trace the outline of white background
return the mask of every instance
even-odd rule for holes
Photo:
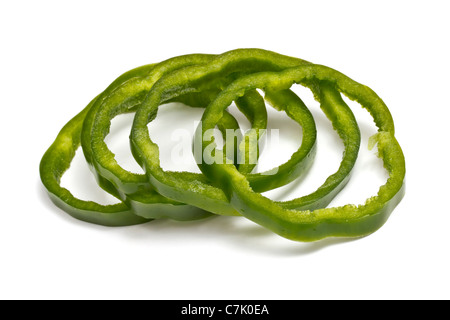
[[[448,143],[450,66],[448,1],[194,1],[2,1],[0,7],[0,81],[2,108],[1,198],[0,243],[0,299],[54,299],[449,299],[449,229],[450,225]],[[159,221],[128,228],[105,228],[77,221],[53,206],[39,180],[38,167],[40,159],[63,125],[120,74],[137,66],[188,53],[218,53],[242,47],[259,47],[333,67],[375,90],[389,106],[396,123],[397,136],[407,159],[407,194],[385,225],[376,233],[358,240],[327,240],[309,244],[293,242],[277,236],[242,218],[220,217],[186,223]],[[294,198],[314,189],[337,168],[342,147],[312,98],[305,92],[302,97],[312,110],[319,128],[317,162],[303,183],[268,193],[275,199]],[[361,155],[347,189],[333,204],[356,203],[376,193],[385,176],[378,160],[366,147],[368,137],[375,129],[365,111],[351,103],[361,124],[363,139]],[[271,111],[270,126],[281,127],[282,146],[268,146],[261,160],[268,165],[286,160],[299,143],[298,130],[284,115]],[[112,201],[97,188],[79,152],[63,183],[79,197],[107,203]],[[193,121],[201,116],[201,110],[190,113],[178,106],[185,118],[174,112],[162,112],[150,129],[157,142],[167,140],[170,130],[182,125],[191,128]],[[133,118],[121,117],[114,120],[108,143],[124,164],[132,166],[127,150],[128,124]],[[164,156],[163,165],[170,169],[170,159]],[[171,153],[166,145],[162,152]]]

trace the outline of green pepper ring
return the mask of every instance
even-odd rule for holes
[[[110,182],[121,198],[129,204],[134,209],[136,214],[149,218],[159,218],[160,213],[151,208],[152,202],[149,207],[146,200],[148,193],[148,182],[145,176],[131,173],[121,168],[114,159],[114,154],[108,149],[104,140],[108,132],[113,117],[128,110],[130,102],[124,105],[124,101],[129,101],[130,94],[123,90],[116,90],[90,110],[84,125],[82,138],[84,151],[89,162],[93,167],[100,182],[102,178]],[[316,133],[314,119],[300,98],[291,93],[289,99],[303,111],[302,115],[295,120],[303,126],[304,136],[302,147],[302,151],[287,164],[288,169],[296,167],[298,162],[305,164],[301,166],[306,169],[312,161],[315,151],[315,145]],[[165,74],[178,69],[183,66],[198,65],[205,61],[212,60],[210,55],[201,55],[197,54],[177,57],[161,62],[151,71],[147,77],[136,79],[137,85],[130,81],[126,85],[132,89],[142,87],[144,92],[153,86],[154,82]],[[264,130],[267,123],[267,115],[264,102],[256,91],[245,100],[245,96],[236,101],[237,106],[246,116],[257,130]],[[202,208],[215,213],[225,215],[239,215],[231,206],[221,190],[216,188],[217,192],[213,194],[213,202],[221,204]],[[183,173],[184,178],[195,182],[208,183],[203,174]],[[179,220],[186,220],[189,215],[180,211],[167,217]],[[298,170],[289,176],[285,175],[277,182],[279,186],[284,183],[282,179],[292,178],[301,174],[303,171]],[[244,173],[251,171],[255,164],[239,166],[239,170]],[[219,87],[232,80],[220,79]],[[249,149],[244,142],[241,146],[246,153]],[[119,97],[119,102],[115,101],[114,93]],[[140,101],[133,101],[133,105],[138,105]],[[181,99],[177,97],[171,101]],[[115,103],[108,103],[108,99]],[[132,96],[139,93],[134,92]],[[275,99],[278,94],[274,94]]]
[[[67,123],[61,130],[55,140],[45,153],[40,162],[40,178],[46,188],[51,200],[60,208],[75,218],[83,221],[106,226],[125,226],[144,223],[152,220],[135,214],[135,209],[123,202],[112,205],[102,205],[92,201],[87,201],[76,198],[70,191],[62,187],[60,183],[64,172],[68,170],[77,150],[81,143],[82,127],[93,105],[103,96],[101,94],[95,98],[78,114]],[[188,219],[204,216],[210,214],[191,206],[182,204],[173,205],[176,203],[153,192],[147,198],[153,199],[152,207],[153,211],[166,216],[181,213],[181,217]],[[143,74],[154,65],[147,65],[126,72],[111,83],[105,91],[112,91],[123,83]],[[98,182],[107,191],[119,198],[107,179],[103,179]],[[231,115],[228,120],[237,123]]]
[[[159,147],[151,141],[147,128],[148,122],[152,121],[160,104],[167,98],[173,98],[188,92],[198,92],[203,89],[204,83],[234,72],[239,72],[239,75],[260,71],[265,69],[274,70],[281,70],[294,66],[312,64],[302,60],[259,49],[239,49],[222,54],[208,64],[181,69],[161,78],[152,88],[144,101],[137,110],[134,121],[131,136],[131,148],[136,160],[144,169],[150,182],[158,192],[169,198],[206,209],[216,207],[211,195],[215,190],[199,181],[194,185],[184,177],[182,173],[165,172],[159,165]],[[346,183],[357,157],[360,136],[358,126],[350,109],[345,115],[344,123],[341,123],[341,117],[333,114],[333,105],[337,102],[345,106],[344,101],[337,101],[335,94],[324,94],[324,109],[341,137],[348,136],[344,139],[346,151],[338,171],[327,179],[323,185],[315,192],[301,199],[303,201],[293,201],[289,204],[295,208],[299,207],[314,208],[326,206]],[[260,191],[266,185],[274,186],[271,180],[273,177],[266,173],[252,175],[247,175],[247,179],[254,190]],[[322,91],[332,93],[334,89],[322,90],[322,84],[310,83],[316,95],[320,95]],[[292,171],[284,170],[283,165],[276,171],[290,175]],[[298,162],[297,170],[304,170],[306,163]],[[302,154],[303,159],[308,159],[308,154]],[[216,180],[227,185],[227,180]],[[223,186],[215,184],[222,189]]]
[[[229,165],[207,162],[201,166],[203,172],[211,179],[227,181],[222,186],[229,197],[232,204],[242,215],[286,238],[298,241],[312,241],[332,236],[339,237],[357,237],[369,234],[380,228],[388,218],[392,211],[402,198],[404,189],[405,161],[401,148],[394,136],[394,126],[390,112],[382,100],[369,88],[328,67],[315,65],[291,68],[277,73],[269,72],[250,75],[239,78],[219,94],[215,100],[208,106],[202,118],[202,130],[208,130],[214,123],[230,102],[251,89],[286,90],[294,83],[306,85],[313,81],[325,81],[349,98],[358,102],[371,113],[379,130],[370,140],[371,148],[376,142],[378,146],[378,155],[382,160],[389,174],[389,178],[385,185],[381,186],[377,195],[367,200],[363,206],[348,205],[341,207],[320,209],[312,211],[307,210],[303,211],[287,209],[283,207],[283,203],[277,203],[253,191],[248,181]],[[206,147],[205,142],[202,147]]]

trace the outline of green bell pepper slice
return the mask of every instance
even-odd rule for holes
[[[394,125],[392,117],[387,107],[381,99],[369,88],[328,67],[317,65],[290,68],[280,72],[267,72],[250,75],[239,78],[219,94],[215,100],[208,106],[202,118],[202,130],[208,130],[214,123],[229,103],[249,90],[259,89],[274,90],[285,90],[295,83],[310,86],[311,81],[327,83],[327,90],[334,89],[357,101],[371,113],[379,132],[370,139],[371,147],[376,143],[378,147],[378,155],[382,160],[389,174],[389,178],[385,184],[381,186],[377,195],[368,199],[364,205],[349,205],[331,208],[321,208],[314,210],[298,210],[286,207],[281,203],[271,200],[253,191],[248,180],[229,165],[206,162],[201,167],[206,175],[212,179],[223,180],[222,187],[227,194],[233,206],[244,216],[286,238],[298,241],[313,241],[328,237],[358,237],[367,235],[379,229],[385,222],[394,208],[400,201],[404,193],[405,161],[401,148],[394,135]],[[346,114],[348,110],[337,110],[337,116]],[[322,96],[317,95],[319,102]],[[203,148],[207,147],[204,142]]]
[[[266,70],[277,71],[301,65],[311,65],[310,62],[259,49],[239,49],[222,54],[208,64],[181,69],[161,78],[152,88],[144,101],[136,112],[131,135],[131,148],[136,159],[144,169],[150,182],[158,192],[169,198],[203,208],[215,208],[220,205],[227,205],[227,199],[221,198],[217,201],[219,194],[216,188],[223,188],[222,184],[227,184],[227,179],[210,179],[215,185],[215,189],[197,179],[194,184],[181,173],[166,172],[160,167],[158,146],[151,141],[147,128],[148,122],[152,121],[160,104],[164,103],[164,99],[171,99],[187,93],[198,92],[209,86],[212,81],[219,81],[230,75],[236,75],[235,80],[246,74],[257,73]],[[350,137],[345,140],[346,154],[338,172],[328,179],[320,190],[314,194],[305,197],[305,201],[292,201],[289,205],[294,207],[307,206],[311,208],[327,205],[348,180],[348,176],[356,160],[358,149],[360,139],[359,130],[351,112],[343,118],[339,116],[329,118],[341,137]],[[249,174],[245,176],[254,191],[262,192],[284,184],[293,180],[307,168],[310,163],[311,154],[300,148],[293,156],[294,161],[290,161],[268,172]],[[274,91],[269,88],[264,89],[268,89],[267,100],[286,104],[279,109],[288,109],[287,116],[297,116],[296,122],[302,118],[299,114],[298,100],[293,100],[292,96],[278,90]],[[332,115],[334,102],[337,101],[336,94],[325,94],[323,101],[323,109]],[[323,84],[312,81],[310,85],[316,95],[320,94]],[[275,99],[276,94],[284,94],[283,98]],[[345,105],[341,98],[339,104]],[[329,87],[328,92],[334,90]],[[201,131],[201,138],[205,131]],[[271,175],[274,170],[277,174]]]

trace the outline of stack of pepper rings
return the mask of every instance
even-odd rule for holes
[[[287,239],[309,242],[329,237],[361,237],[372,233],[383,225],[404,194],[405,161],[401,148],[394,135],[394,123],[388,108],[374,91],[331,68],[273,52],[259,49],[237,49],[219,55],[195,54],[180,56],[155,64],[139,67],[123,74],[96,97],[77,115],[65,125],[40,162],[40,177],[53,202],[76,219],[107,226],[124,226],[144,223],[154,219],[167,218],[182,221],[199,219],[213,215],[234,215],[243,216]],[[191,107],[205,109],[195,137],[201,147],[199,166],[201,173],[165,171],[161,168],[158,146],[151,140],[147,126],[156,116],[159,107],[171,102],[179,102]],[[226,110],[233,102],[249,121],[258,141],[267,125],[266,102],[300,124],[303,133],[301,145],[288,161],[270,171],[255,173],[255,164],[248,160],[253,157],[259,158],[259,149],[247,133],[236,137],[236,144],[218,149],[212,136],[206,138],[208,132],[217,127],[223,135],[230,129],[239,131],[238,121]],[[299,84],[309,88],[343,143],[345,149],[339,169],[326,179],[318,189],[310,194],[288,201],[272,201],[260,193],[288,184],[308,170],[314,158],[316,147],[316,127],[312,115],[301,99],[290,89],[293,84]],[[379,188],[378,194],[366,200],[365,204],[327,208],[330,202],[347,183],[358,155],[361,140],[359,128],[353,113],[342,98],[341,93],[357,102],[371,114],[379,131],[369,140],[370,147],[377,145],[378,153],[389,175],[386,183]],[[78,199],[68,190],[61,186],[61,179],[80,146],[99,185],[121,201],[115,205],[105,205]],[[137,174],[126,171],[117,162],[104,141],[110,129],[112,119],[119,114],[135,112],[130,141],[133,155],[146,174]]]

